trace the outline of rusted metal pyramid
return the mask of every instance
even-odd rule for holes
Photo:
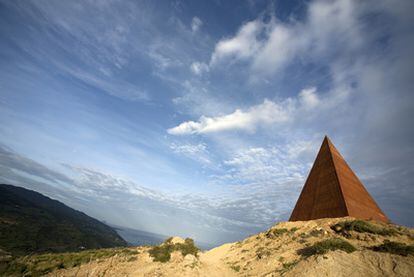
[[[358,178],[331,142],[327,136],[324,139],[321,147],[301,193],[289,220],[292,221],[299,221],[316,219],[321,218],[330,218],[350,216],[363,219],[372,219],[385,222],[389,222],[388,218],[384,214]]]

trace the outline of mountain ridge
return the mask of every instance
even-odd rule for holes
[[[81,249],[102,248],[107,247],[126,246],[126,242],[110,227],[98,220],[89,216],[84,213],[71,208],[58,201],[43,195],[35,191],[12,185],[0,184],[0,248],[4,251],[10,252],[16,255],[22,255],[30,253],[75,251]]]

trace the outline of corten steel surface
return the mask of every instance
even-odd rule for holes
[[[385,222],[389,221],[365,188],[361,182],[345,161],[338,151],[333,145],[327,136],[325,137],[321,147],[290,218],[290,221],[308,220],[322,218],[329,218],[350,216],[363,219],[373,219]]]

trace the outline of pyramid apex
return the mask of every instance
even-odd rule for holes
[[[331,143],[331,141],[329,137],[327,136],[329,135],[325,135],[323,141],[326,141]]]

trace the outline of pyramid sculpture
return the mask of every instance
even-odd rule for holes
[[[301,221],[322,218],[330,218],[350,216],[363,219],[372,219],[385,222],[389,222],[388,218],[384,214],[358,178],[326,135],[297,202],[289,220],[292,221]]]

